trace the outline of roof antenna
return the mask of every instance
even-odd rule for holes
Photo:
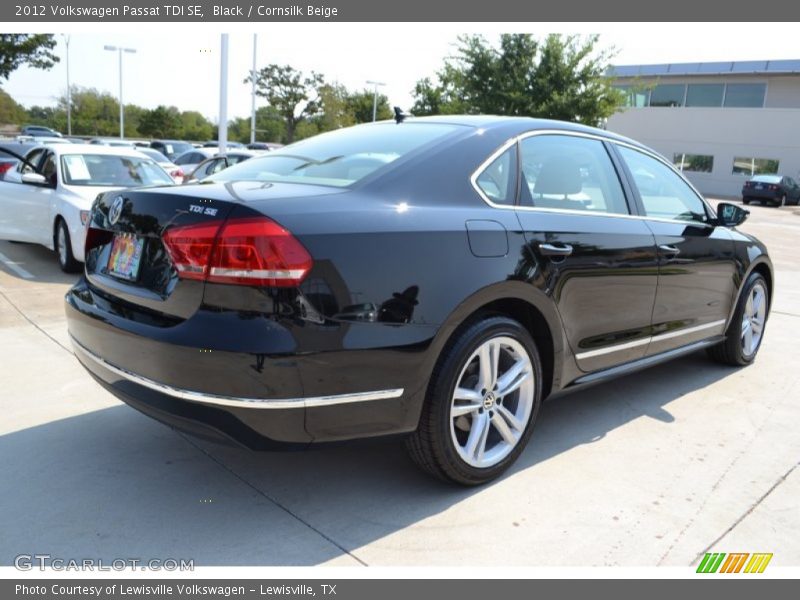
[[[402,123],[407,117],[412,116],[403,112],[402,108],[395,106],[394,109],[394,118],[397,124]]]

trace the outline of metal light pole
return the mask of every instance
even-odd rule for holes
[[[253,38],[253,62],[251,74],[251,120],[250,143],[254,145],[256,134],[256,84],[257,62],[257,34],[254,33]]]
[[[377,108],[377,104],[378,86],[385,86],[386,84],[382,82],[368,80],[366,83],[369,85],[374,85],[373,111],[373,115],[372,120],[374,123],[376,120]]]
[[[219,154],[225,154],[227,146],[227,98],[228,70],[228,34],[221,34],[221,44],[220,81],[220,102],[218,132],[218,136]]]
[[[62,34],[65,40],[66,52],[66,67],[67,89],[67,106],[66,110],[67,114],[67,135],[72,136],[71,125],[71,90],[69,66],[69,52],[70,36],[68,35]]]
[[[136,49],[119,47],[111,45],[105,45],[104,49],[108,51],[114,51],[118,52],[119,60],[119,93],[120,115],[120,139],[124,139],[124,113],[123,90],[123,67],[122,56],[123,52],[130,53],[136,53]]]

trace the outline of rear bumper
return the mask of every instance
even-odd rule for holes
[[[751,200],[762,201],[778,202],[783,193],[782,191],[757,190],[755,189],[744,189],[742,193],[743,198],[746,198]]]
[[[169,328],[148,326],[115,316],[93,302],[91,289],[82,281],[66,295],[67,319],[76,357],[99,383],[124,402],[159,421],[196,436],[217,441],[233,442],[256,450],[407,432],[416,428],[421,402],[416,374],[425,351],[401,349],[345,350],[294,354],[285,352],[287,331],[273,330],[273,342],[284,352],[251,354],[176,343],[175,339],[182,340],[181,325]],[[229,337],[240,337],[231,329],[241,325],[251,331],[256,325],[251,318],[238,325],[236,319],[225,321]],[[219,313],[191,326],[203,325],[212,335],[218,328],[210,327],[209,319],[227,319]]]

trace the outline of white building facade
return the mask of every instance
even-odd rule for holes
[[[617,66],[610,69],[616,85],[627,93],[627,107],[608,119],[607,129],[637,140],[655,149],[670,160],[707,196],[739,197],[744,180],[755,174],[778,173],[800,179],[800,60],[758,61]]]

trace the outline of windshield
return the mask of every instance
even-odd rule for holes
[[[61,160],[63,181],[65,185],[84,186],[108,186],[131,187],[167,184],[173,184],[172,180],[165,171],[150,159],[127,156],[96,154],[75,154],[73,155],[62,155]]]
[[[406,123],[399,125],[391,123],[352,127],[323,134],[298,142],[262,156],[255,157],[231,167],[209,177],[204,181],[265,181],[299,183],[312,183],[345,187],[359,181],[378,169],[392,162],[414,150],[445,136],[461,127],[457,125],[422,123],[418,124]]]

